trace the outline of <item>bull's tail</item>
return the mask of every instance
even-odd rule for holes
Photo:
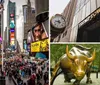
[[[58,75],[62,73],[62,71],[60,67],[60,61],[58,61],[54,68],[53,72],[52,70],[51,82],[50,80],[50,85],[53,85],[53,83],[55,79]]]

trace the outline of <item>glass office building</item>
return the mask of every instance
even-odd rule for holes
[[[70,41],[71,42],[77,42],[75,41],[80,42],[99,42],[100,40],[100,0],[77,0],[77,3],[75,12],[72,26],[71,30]]]

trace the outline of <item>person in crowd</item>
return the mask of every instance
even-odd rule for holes
[[[25,76],[25,72],[23,68],[21,75],[22,74],[23,79]]]
[[[48,76],[48,72],[45,72],[44,75],[44,85],[48,84],[49,77]]]
[[[27,82],[28,82],[28,85],[35,85],[36,75],[34,74],[32,74]]]
[[[20,75],[19,77],[18,75],[17,80],[18,85],[23,85],[23,80],[22,80]]]
[[[31,69],[28,69],[29,76],[31,76]]]
[[[42,81],[40,79],[39,82],[38,81],[37,85],[42,85]]]
[[[26,85],[25,81],[23,84],[24,85]]]

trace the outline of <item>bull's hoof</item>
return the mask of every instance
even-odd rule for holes
[[[65,84],[67,81],[68,80],[64,80]]]
[[[64,82],[66,82],[70,83],[72,81],[68,80],[64,80]]]
[[[81,85],[78,83],[73,83],[73,85]]]
[[[75,85],[80,85],[80,83],[76,81],[72,84]]]
[[[92,84],[92,80],[90,79],[91,80],[87,80],[86,83],[88,84]]]

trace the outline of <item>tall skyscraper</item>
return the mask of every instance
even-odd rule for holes
[[[14,2],[12,2],[9,0],[8,5],[7,9],[8,7],[7,12],[7,26],[9,29],[9,46],[13,49],[11,50],[15,50],[16,44],[16,3]]]
[[[4,47],[5,49],[8,48],[9,44],[8,42],[9,40],[9,30],[6,26],[4,33]]]
[[[3,52],[3,48],[4,50],[3,45],[3,15],[4,5],[3,7],[4,0],[1,0],[0,3],[0,68],[3,62],[2,63]],[[1,52],[2,50],[2,54]]]
[[[28,0],[27,3],[27,5],[23,5],[23,9],[24,21],[24,39],[27,39],[28,31],[30,28],[31,30],[34,25],[36,21],[35,18],[35,9],[31,7],[31,3],[30,0]]]
[[[0,42],[2,42],[3,32],[3,12],[4,8],[3,3],[5,1],[1,0],[0,3]]]

